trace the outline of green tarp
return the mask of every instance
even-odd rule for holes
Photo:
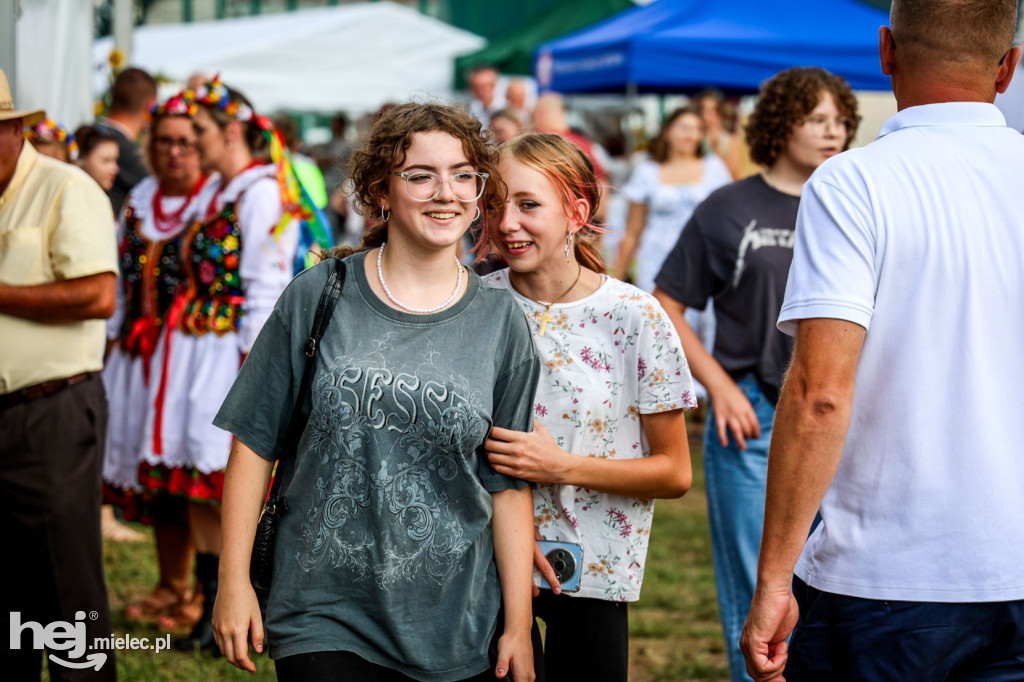
[[[533,70],[533,55],[537,45],[591,25],[625,9],[635,7],[631,0],[564,0],[555,6],[547,8],[529,19],[520,27],[499,35],[490,41],[487,47],[477,52],[456,59],[455,88],[465,89],[464,75],[467,69],[479,64],[488,64],[494,66],[503,74],[531,75]]]

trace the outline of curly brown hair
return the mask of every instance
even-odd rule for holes
[[[447,133],[461,141],[466,158],[479,171],[489,174],[480,203],[483,222],[499,213],[505,202],[505,187],[497,172],[497,151],[490,141],[490,134],[482,127],[481,123],[464,108],[434,103],[408,102],[392,106],[377,119],[363,145],[353,153],[350,163],[348,184],[357,201],[357,209],[363,216],[371,216],[378,211],[393,179],[389,174],[391,170],[401,165],[416,133],[438,131]],[[366,250],[379,246],[387,240],[387,222],[376,221],[364,234],[359,248],[339,247],[331,251],[330,255],[344,257],[356,251]]]
[[[823,91],[833,96],[840,115],[853,121],[844,146],[845,151],[854,136],[861,119],[857,111],[857,101],[850,86],[844,79],[818,67],[795,67],[778,73],[762,85],[756,106],[745,128],[745,133],[751,159],[756,163],[769,168],[776,162],[788,142],[795,127],[803,123],[806,118],[820,103]]]

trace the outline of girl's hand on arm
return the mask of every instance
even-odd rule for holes
[[[489,459],[496,472],[534,482],[578,486],[622,496],[644,498],[675,498],[684,495],[692,483],[689,451],[684,418],[681,408],[654,414],[642,414],[641,418],[651,450],[650,456],[634,459],[614,459],[570,453],[558,448],[547,429],[537,421],[532,434],[494,427],[484,445]]]
[[[728,431],[732,432],[741,450],[746,450],[746,438],[760,438],[760,422],[752,405],[730,376],[704,347],[701,341],[684,317],[686,307],[656,286],[653,294],[662,306],[675,327],[694,378],[705,386],[714,409],[717,431],[722,447],[728,447]]]
[[[498,473],[537,483],[560,484],[568,482],[566,478],[576,457],[558,447],[550,433],[543,425],[535,420],[533,432],[521,432],[494,426],[484,444],[490,463]]]
[[[234,443],[225,474],[222,510],[222,546],[219,575],[219,587],[213,614],[214,639],[229,662],[239,668],[255,674],[256,666],[249,656],[249,635],[257,652],[263,652],[264,633],[258,600],[249,578],[250,559],[260,512],[268,490],[273,463],[263,458],[236,439]]]
[[[494,509],[492,521],[495,557],[500,581],[505,616],[503,633],[498,642],[498,659],[494,674],[500,679],[513,679],[517,682],[533,682],[535,678],[531,632],[533,624],[532,603],[532,567],[535,547],[532,491],[529,487],[518,490],[508,489],[492,494]]]

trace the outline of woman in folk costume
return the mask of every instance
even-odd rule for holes
[[[158,389],[164,342],[168,336],[167,315],[173,303],[189,289],[184,257],[190,227],[201,219],[218,186],[218,179],[202,173],[191,116],[197,107],[178,95],[151,110],[151,133],[146,151],[153,174],[140,182],[128,195],[119,225],[120,274],[117,313],[108,323],[110,350],[102,376],[111,406],[103,471],[105,500],[123,507],[127,519],[154,525],[160,578],[152,593],[124,610],[130,620],[160,621],[168,627],[193,625],[199,614],[190,592],[192,553],[186,499],[144,489],[139,482],[139,460],[152,444],[142,437]]]
[[[185,96],[196,105],[192,120],[203,170],[220,174],[220,184],[197,223],[192,226],[184,243],[183,259],[187,275],[187,287],[170,306],[165,324],[169,330],[159,366],[153,366],[157,389],[151,404],[152,417],[145,424],[139,481],[148,489],[162,489],[189,499],[189,520],[196,553],[196,578],[203,591],[203,613],[189,637],[175,643],[179,649],[214,648],[210,616],[216,594],[220,548],[220,503],[225,469],[232,437],[211,424],[258,332],[293,274],[301,229],[293,175],[289,175],[287,160],[280,162],[281,140],[267,120],[257,116],[244,96],[215,79]],[[265,159],[268,149],[277,158]]]

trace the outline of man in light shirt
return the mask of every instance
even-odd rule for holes
[[[873,144],[840,155],[822,164],[804,187],[780,328],[796,337],[793,363],[781,393],[770,450],[766,510],[756,590],[741,640],[750,674],[760,682],[784,674],[786,680],[1024,680],[1024,461],[1019,444],[1019,391],[1024,382],[1024,217],[1017,208],[1024,137],[1008,127],[992,100],[1007,88],[1021,50],[1013,46],[1017,0],[893,0],[890,27],[880,28],[881,67],[891,79],[899,110]],[[806,535],[820,506],[822,521],[810,538]]]
[[[115,309],[117,263],[113,213],[105,192],[81,169],[40,155],[22,138],[22,128],[44,117],[42,110],[22,111],[15,108],[4,72],[0,71],[0,521],[6,558],[0,564],[0,616],[18,625],[0,649],[0,677],[7,679],[39,679],[43,644],[48,648],[51,680],[113,680],[117,676],[112,649],[89,650],[96,637],[110,638],[111,626],[103,571],[100,532],[101,469],[108,407],[100,377],[105,343],[105,322]],[[65,645],[82,626],[86,636],[82,652]],[[55,640],[42,630],[57,622]],[[53,658],[79,665],[67,667]]]

